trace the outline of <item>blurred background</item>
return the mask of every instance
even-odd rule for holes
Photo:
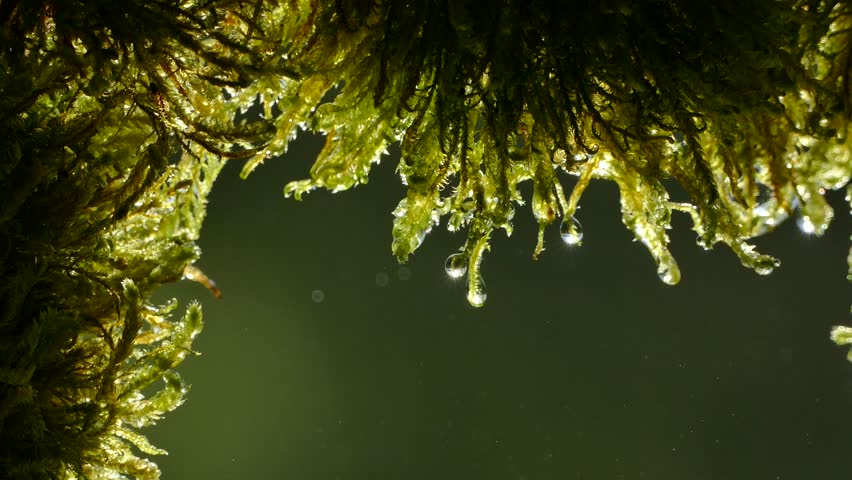
[[[706,252],[696,245],[688,216],[675,213],[670,238],[683,275],[679,286],[666,286],[657,277],[653,259],[622,224],[615,184],[595,180],[584,194],[577,216],[586,232],[582,247],[569,248],[560,241],[556,223],[547,231],[547,249],[537,263],[531,260],[537,227],[527,206],[517,207],[513,237],[497,231],[483,263],[488,299],[481,310],[468,306],[463,281],[453,281],[444,274],[444,259],[464,242],[463,234],[436,227],[406,265],[399,265],[390,253],[392,211],[405,192],[394,172],[398,156],[394,152],[374,168],[369,185],[333,195],[319,190],[299,202],[281,196],[285,182],[306,177],[320,141],[305,135],[284,158],[270,160],[245,181],[239,179],[240,163],[227,166],[214,189],[200,243],[204,254],[198,265],[221,287],[224,297],[217,301],[203,286],[185,281],[159,292],[158,299],[201,300],[206,327],[194,345],[203,355],[187,359],[180,370],[192,388],[186,403],[147,432],[153,443],[171,453],[157,459],[165,479],[431,480],[670,479],[686,480],[827,479],[849,478],[852,449],[852,362],[828,339],[831,325],[852,323],[846,260],[852,226],[842,191],[828,194],[838,217],[822,239],[800,233],[793,220],[755,242],[763,252],[780,257],[783,265],[767,278],[745,269],[725,246]]]

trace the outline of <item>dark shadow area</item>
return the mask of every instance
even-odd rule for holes
[[[531,260],[537,227],[526,207],[519,207],[512,238],[498,231],[482,266],[489,294],[485,308],[475,310],[466,303],[464,286],[443,274],[444,259],[463,242],[463,235],[435,228],[407,265],[398,266],[390,252],[391,212],[404,193],[394,173],[396,156],[375,167],[369,187],[336,194],[313,192],[301,203],[281,197],[285,182],[306,176],[314,141],[296,143],[287,158],[270,160],[244,182],[238,179],[239,164],[229,165],[214,191],[200,244],[204,252],[200,265],[221,287],[225,298],[217,302],[200,286],[185,282],[160,295],[203,299],[206,327],[194,347],[204,354],[180,367],[192,389],[187,403],[149,433],[152,441],[172,454],[158,459],[166,479],[433,480],[505,480],[626,479],[682,480],[845,479],[852,442],[847,419],[852,407],[852,365],[828,337],[831,325],[849,322],[850,286],[845,277],[851,224],[841,193],[829,195],[838,216],[824,238],[806,237],[791,222],[756,243],[767,253],[781,257],[782,267],[766,278],[746,269],[722,245],[707,253],[697,246],[687,215],[677,215],[670,236],[684,278],[675,288],[659,282],[652,258],[621,224],[616,187],[596,180],[587,190],[577,214],[586,232],[582,248],[561,245],[556,224],[547,233],[547,249],[537,263]]]

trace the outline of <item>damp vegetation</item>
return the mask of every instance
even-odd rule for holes
[[[513,216],[531,213],[541,227],[530,251],[535,259],[544,253],[544,230],[554,227],[566,244],[582,249],[581,196],[597,180],[615,182],[620,191],[622,220],[655,259],[659,279],[675,285],[681,276],[666,235],[672,215],[690,215],[700,249],[722,244],[759,275],[770,274],[780,261],[756,251],[748,242],[792,216],[805,234],[822,235],[835,215],[823,195],[848,186],[852,167],[849,144],[852,13],[847,2],[775,0],[665,1],[507,1],[486,3],[473,1],[187,0],[0,1],[0,402],[0,471],[12,478],[158,478],[159,470],[147,456],[164,453],[146,441],[140,430],[180,404],[187,388],[174,369],[192,351],[192,339],[201,329],[201,308],[195,303],[178,315],[175,304],[151,305],[151,295],[159,285],[185,278],[204,284],[218,297],[216,285],[194,264],[207,195],[224,161],[244,161],[244,177],[267,160],[284,155],[291,140],[303,129],[326,137],[307,179],[287,182],[283,194],[299,199],[317,187],[337,192],[365,182],[390,145],[400,143],[402,156],[396,168],[408,191],[393,212],[393,254],[402,262],[415,252],[431,229],[443,222],[450,231],[466,231],[466,241],[446,259],[447,274],[466,281],[470,305],[482,306],[488,297],[480,268],[492,234],[512,231]],[[852,330],[839,326],[831,336],[839,344],[852,344]],[[674,183],[689,195],[687,202],[669,199]],[[527,180],[533,193],[525,198],[518,186]]]

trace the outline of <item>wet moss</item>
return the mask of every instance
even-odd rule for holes
[[[266,160],[282,155],[301,129],[327,135],[308,179],[287,183],[285,193],[298,198],[315,187],[338,191],[364,183],[390,144],[399,142],[403,154],[397,169],[408,190],[395,211],[392,251],[403,262],[443,218],[451,230],[467,230],[467,238],[452,262],[453,272],[467,271],[470,303],[481,306],[486,297],[480,265],[495,229],[511,233],[514,215],[527,203],[541,229],[534,255],[544,252],[543,229],[572,224],[584,190],[598,181],[614,181],[620,190],[623,221],[656,259],[661,280],[675,284],[681,276],[665,235],[672,215],[689,214],[702,249],[723,243],[759,274],[771,273],[779,261],[755,251],[748,242],[794,215],[804,231],[820,236],[834,216],[823,193],[847,186],[852,170],[848,138],[851,13],[847,2],[754,0],[688,1],[501,1],[485,9],[475,1],[187,1],[0,1],[0,300],[0,470],[15,478],[158,477],[157,467],[143,456],[161,453],[138,432],[180,403],[187,388],[173,369],[189,352],[201,325],[200,307],[192,304],[181,318],[172,316],[175,305],[152,306],[150,296],[158,286],[185,277],[218,289],[193,263],[200,255],[195,245],[210,188],[224,161],[245,159],[244,176]],[[673,181],[689,194],[688,202],[672,202],[668,192]],[[532,197],[524,199],[517,185],[531,181]],[[832,338],[848,344],[846,331],[839,327]]]

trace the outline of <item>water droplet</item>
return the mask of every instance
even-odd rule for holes
[[[407,199],[403,199],[392,212],[392,215],[397,218],[401,218],[407,215],[408,211],[408,204]]]
[[[377,287],[384,287],[388,285],[389,281],[389,277],[386,273],[382,272],[380,272],[375,275],[375,283]]]
[[[564,218],[560,226],[560,233],[561,237],[566,244],[574,246],[580,246],[582,242],[583,234],[582,226],[578,220],[572,216],[569,216]]]
[[[806,234],[815,234],[817,229],[815,225],[809,216],[805,215],[802,215],[797,218],[797,225],[802,232]]]
[[[765,256],[761,258],[758,258],[753,267],[756,273],[760,275],[768,275],[772,273],[774,269],[780,266],[780,261],[772,257]]]
[[[468,257],[463,253],[455,253],[448,257],[445,264],[445,272],[452,278],[457,279],[463,277],[467,270]]]
[[[477,275],[476,279],[471,284],[468,291],[467,299],[471,306],[479,308],[483,306],[487,298],[484,280],[481,275]]]
[[[680,279],[680,273],[678,267],[675,265],[670,266],[662,264],[658,267],[657,272],[660,280],[669,285],[674,285],[678,283]]]

